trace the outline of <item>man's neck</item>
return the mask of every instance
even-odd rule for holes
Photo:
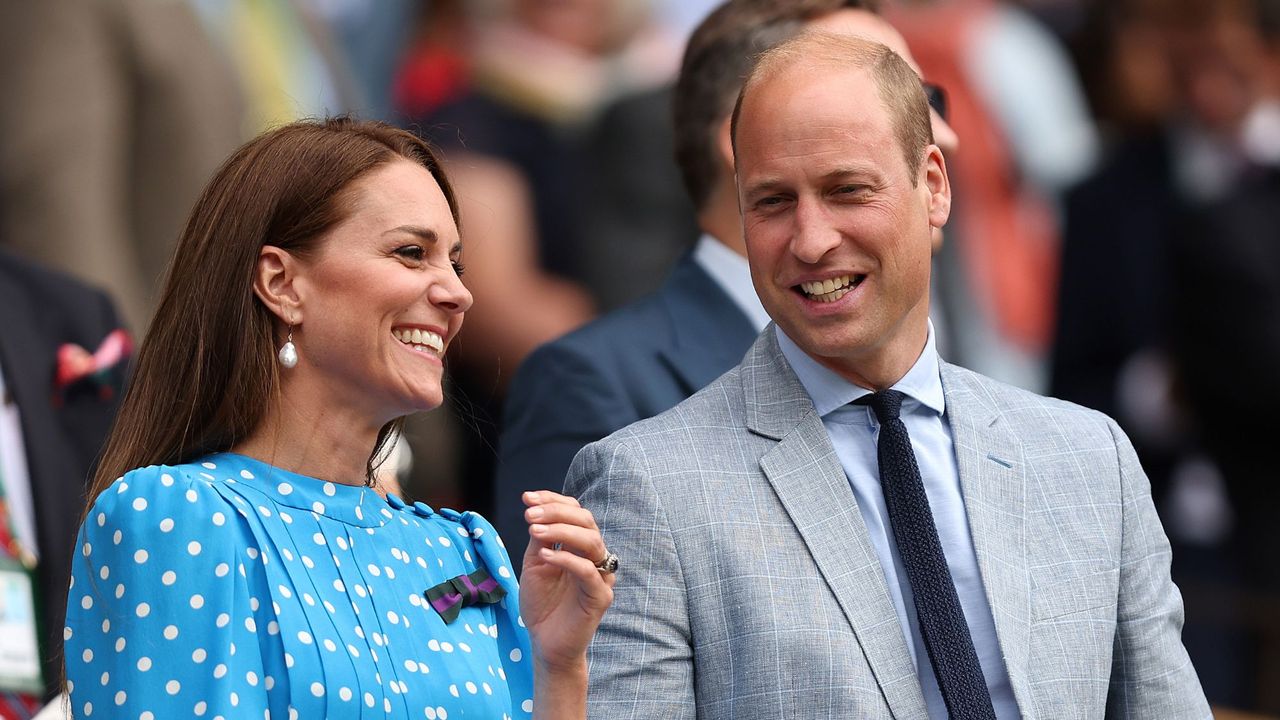
[[[926,303],[926,315],[921,321],[908,317],[903,321],[904,327],[881,347],[872,348],[856,356],[836,357],[823,357],[809,354],[815,361],[854,384],[875,391],[880,391],[890,388],[907,374],[919,359],[927,344],[929,337],[929,329]]]

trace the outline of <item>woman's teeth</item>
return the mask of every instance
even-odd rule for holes
[[[818,302],[829,303],[840,299],[860,283],[864,276],[858,275],[845,275],[840,277],[819,281],[801,283],[800,288],[807,297]]]
[[[436,354],[442,354],[444,347],[443,339],[438,334],[431,331],[416,328],[412,329],[392,329],[393,336],[402,343],[410,346],[415,350],[422,352],[430,351]]]

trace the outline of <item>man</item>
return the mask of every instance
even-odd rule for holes
[[[65,606],[72,551],[88,481],[118,405],[129,345],[111,301],[99,291],[0,251],[0,496],[3,500],[0,528],[17,543],[0,549],[0,559],[19,555],[35,568],[36,614],[43,651],[43,681],[49,694],[60,684]],[[6,623],[6,634],[0,637],[0,649],[12,640],[13,626]]]
[[[719,6],[691,35],[673,97],[677,160],[704,235],[675,268],[660,291],[539,349],[522,365],[509,391],[496,484],[496,526],[504,538],[525,536],[524,505],[518,500],[522,491],[561,484],[575,452],[625,425],[667,410],[734,366],[769,320],[751,286],[738,214],[728,127],[734,99],[755,55],[806,25],[866,36],[908,54],[902,37],[880,17],[867,10],[876,4],[865,0],[732,0]],[[935,132],[950,149],[956,146],[955,135],[940,116],[934,115]]]
[[[928,322],[931,234],[949,219],[951,196],[943,155],[932,142],[924,96],[910,68],[886,47],[851,37],[807,33],[766,52],[742,88],[733,134],[744,233],[754,287],[773,320],[736,368],[672,410],[587,447],[575,459],[565,488],[594,513],[610,548],[623,560],[614,602],[592,646],[590,715],[599,718],[979,718],[1046,717],[1206,718],[1210,713],[1180,640],[1181,601],[1169,578],[1169,549],[1131,446],[1111,421],[1100,414],[1012,388],[939,361]]]

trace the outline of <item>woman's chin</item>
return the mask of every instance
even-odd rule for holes
[[[422,391],[414,393],[407,398],[403,406],[404,410],[400,415],[408,415],[425,412],[429,412],[438,408],[443,404],[443,391],[438,387],[433,390]]]

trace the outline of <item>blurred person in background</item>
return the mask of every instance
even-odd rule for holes
[[[334,46],[331,54],[343,61],[335,67],[349,68],[349,78],[354,87],[355,99],[349,110],[364,118],[391,121],[396,118],[394,94],[398,68],[413,39],[414,19],[423,8],[441,4],[441,0],[296,0],[311,10],[324,27]]]
[[[1280,710],[1280,703],[1268,689],[1280,686],[1280,634],[1271,620],[1277,613],[1272,523],[1277,507],[1268,490],[1277,474],[1250,456],[1249,445],[1266,435],[1251,435],[1251,418],[1267,426],[1259,410],[1270,402],[1272,298],[1277,286],[1266,248],[1272,245],[1266,177],[1278,146],[1273,115],[1276,67],[1262,34],[1275,11],[1254,0],[1133,0],[1096,5],[1077,41],[1077,54],[1108,143],[1102,165],[1068,194],[1052,384],[1054,394],[1112,414],[1134,441],[1178,551],[1173,573],[1186,593],[1188,622],[1184,634],[1211,701],[1238,707]]]
[[[1002,0],[911,0],[893,4],[889,19],[901,30],[927,76],[947,89],[951,122],[965,142],[964,153],[947,159],[958,189],[956,209],[938,265],[937,291],[945,312],[940,335],[949,357],[984,374],[1035,392],[1045,392],[1054,322],[1060,228],[1057,212],[1061,193],[1091,170],[1100,144],[1080,83],[1066,51],[1057,38],[1021,7]]]
[[[1178,397],[1185,403],[1193,430],[1222,479],[1233,520],[1220,557],[1238,569],[1238,592],[1217,593],[1200,606],[1218,605],[1213,619],[1220,621],[1226,608],[1231,622],[1243,628],[1238,676],[1224,678],[1242,707],[1280,714],[1280,533],[1274,530],[1280,512],[1280,471],[1270,450],[1275,440],[1280,394],[1280,56],[1280,1],[1252,0],[1246,8],[1256,25],[1228,35],[1232,56],[1240,58],[1237,75],[1251,100],[1235,131],[1234,153],[1241,166],[1230,190],[1191,211],[1189,221],[1170,238],[1170,351]],[[1205,79],[1199,93],[1212,95],[1204,101],[1222,109],[1223,80]]]
[[[585,175],[591,179],[584,190],[579,210],[585,242],[578,255],[584,286],[602,313],[613,310],[657,290],[673,267],[699,237],[696,212],[681,181],[681,173],[675,161],[675,141],[672,124],[672,86],[666,85],[623,96],[608,104],[590,125],[584,142]]]
[[[440,146],[455,180],[477,270],[467,281],[480,302],[457,345],[451,374],[462,419],[474,427],[467,433],[462,475],[471,478],[492,478],[497,431],[505,389],[516,367],[535,347],[583,324],[594,315],[594,304],[584,287],[577,261],[582,243],[580,208],[585,182],[580,134],[587,121],[612,94],[664,80],[661,41],[650,41],[647,8],[643,0],[502,0],[470,6],[473,37],[467,86],[462,95],[425,116],[412,118],[410,126]],[[491,507],[492,497],[488,483],[465,484],[467,505],[481,509]]]
[[[708,16],[691,37],[673,95],[676,158],[703,234],[657,292],[539,349],[522,365],[512,385],[501,438],[495,513],[499,529],[508,532],[521,524],[520,493],[529,487],[562,482],[574,456],[582,447],[632,423],[668,410],[734,366],[769,320],[753,289],[747,265],[729,135],[730,115],[742,81],[758,54],[805,28],[858,35],[888,44],[910,62],[910,52],[901,36],[877,13],[878,3],[865,0],[729,0]],[[957,148],[956,135],[936,111],[930,111],[935,133],[948,152]],[[935,250],[942,235],[935,233]]]
[[[0,249],[0,584],[4,589],[4,601],[0,606],[0,653],[4,659],[0,690],[0,718],[25,718],[59,686],[67,587],[70,579],[77,508],[87,489],[123,390],[132,345],[111,301],[103,293],[69,277],[34,264]]]
[[[5,244],[15,251],[101,285],[117,300],[131,327],[146,328],[156,287],[184,217],[207,177],[243,138],[296,117],[340,113],[358,107],[360,94],[341,48],[336,45],[312,4],[283,0],[53,0],[35,3],[3,3],[0,7],[0,121],[0,216]]]
[[[0,239],[9,249],[102,286],[115,298],[130,326],[143,329],[149,318],[155,288],[181,224],[204,181],[242,137],[243,101],[235,72],[190,2],[138,2],[127,0],[49,0],[45,2],[0,3]]]
[[[393,84],[393,106],[397,121],[408,124],[414,118],[429,117],[441,107],[457,100],[466,93],[470,80],[470,49],[473,32],[467,17],[468,0],[431,0],[419,4],[410,42],[395,72]]]

